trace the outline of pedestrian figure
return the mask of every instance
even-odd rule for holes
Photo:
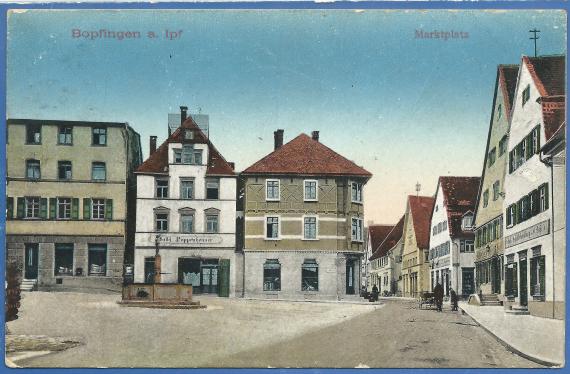
[[[450,290],[450,297],[451,301],[452,311],[458,311],[458,297],[455,291],[454,291],[452,287]]]
[[[433,290],[434,292],[434,297],[438,312],[439,311],[440,313],[442,311],[443,297],[444,292],[443,287],[441,284],[437,283]]]
[[[372,297],[373,301],[378,301],[378,297],[379,291],[377,286],[375,284],[372,289]]]

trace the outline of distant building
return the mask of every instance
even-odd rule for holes
[[[205,114],[197,113],[189,113],[186,115],[193,119],[195,123],[200,129],[205,136],[209,138],[209,115]],[[169,136],[173,133],[180,127],[181,121],[181,113],[168,113],[168,134]],[[187,111],[187,107],[184,106],[180,107]]]
[[[552,161],[557,161],[556,157],[542,159],[541,144],[549,144],[564,125],[565,111],[565,56],[548,56],[530,57],[524,56],[520,66],[513,104],[508,145],[509,162],[505,182],[505,197],[504,201],[505,217],[504,224],[505,248],[505,306],[515,312],[528,312],[532,315],[553,318],[564,318],[565,299],[564,286],[564,250],[554,242],[554,231],[565,227],[564,216],[557,214],[565,211],[565,204],[560,199],[560,193],[555,199],[554,188],[557,192],[565,189],[561,185],[560,165],[548,165]],[[544,156],[550,156],[551,150],[547,148]]]
[[[452,287],[459,296],[467,297],[475,292],[474,243],[473,214],[480,181],[480,177],[463,177],[447,176],[439,178],[436,194],[435,202],[431,216],[431,230],[429,242],[429,255],[427,259],[430,265],[430,286],[432,290],[438,282],[444,287],[444,294],[448,296]]]
[[[492,300],[491,295],[498,301],[502,300],[504,291],[502,279],[503,267],[503,200],[505,195],[504,188],[505,173],[508,162],[507,148],[508,144],[509,122],[518,72],[518,65],[498,65],[494,96],[480,186],[478,194],[474,218],[475,238],[476,293]]]
[[[363,189],[371,174],[319,142],[318,130],[312,133],[312,137],[301,134],[283,146],[283,130],[277,130],[274,134],[275,138],[274,151],[244,170],[241,175],[245,184],[245,220],[244,273],[245,297],[305,299],[342,299],[357,293],[361,283],[360,277],[361,259],[363,254],[364,214]]]
[[[121,288],[124,264],[131,264],[133,251],[136,184],[133,171],[143,161],[139,135],[127,123],[26,119],[7,119],[7,207],[6,238],[7,260],[21,263],[25,285],[37,285],[39,289],[49,289]]]
[[[192,119],[186,117],[186,107],[181,107],[181,124],[160,147],[156,148],[156,137],[151,137],[150,156],[136,171],[138,188],[137,195],[137,227],[135,239],[135,282],[192,284],[194,294],[204,293],[233,296],[235,292],[236,270],[235,254],[236,238],[236,174],[231,163],[227,162]]]
[[[408,196],[403,229],[403,242],[401,271],[402,281],[402,295],[406,297],[419,297],[421,292],[426,292],[430,290],[428,253],[429,245],[430,219],[434,202],[434,198],[425,196],[415,196]]]
[[[366,288],[369,293],[374,285],[378,286],[379,282],[376,274],[372,272],[373,264],[372,256],[386,238],[395,225],[370,225],[367,229],[367,237],[365,241],[365,260],[362,262],[366,264],[365,270],[362,277],[366,279]]]
[[[371,264],[371,277],[382,295],[401,295],[401,268],[403,244],[403,229],[405,217],[404,215],[390,231],[378,247],[370,258]]]

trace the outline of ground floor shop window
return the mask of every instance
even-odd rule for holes
[[[545,256],[539,256],[531,258],[531,291],[532,295],[535,300],[544,300],[545,294]]]
[[[55,246],[55,254],[54,275],[58,276],[63,275],[73,275],[73,244],[68,244],[57,243]]]
[[[155,279],[155,258],[154,256],[152,257],[145,257],[144,260],[144,283],[154,283]]]
[[[302,291],[318,291],[318,266],[317,262],[313,259],[309,259],[304,261],[302,265]]]
[[[88,249],[88,267],[89,275],[102,276],[106,276],[107,252],[107,244],[89,244]]]
[[[461,269],[462,275],[462,294],[465,295],[469,295],[474,293],[474,268],[467,268],[465,267]]]
[[[187,258],[178,258],[178,282],[183,284],[190,285],[197,287],[201,286],[200,274],[200,270],[201,262],[199,259]]]
[[[263,266],[263,291],[280,291],[280,282],[281,278],[280,274],[281,270],[281,265],[277,259],[267,259]]]
[[[515,297],[518,295],[517,278],[517,263],[509,263],[505,265],[505,293],[507,297]]]

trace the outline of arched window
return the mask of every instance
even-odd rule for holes
[[[280,274],[281,270],[281,266],[278,259],[267,259],[263,266],[264,273],[263,282],[263,291],[280,291],[280,284],[281,278]]]
[[[318,265],[315,259],[306,259],[302,265],[302,291],[318,291]]]

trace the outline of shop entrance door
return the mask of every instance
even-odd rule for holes
[[[500,272],[501,272],[500,263],[498,258],[494,258],[492,261],[491,269],[492,268],[491,274],[492,286],[492,292],[498,295],[501,291],[501,287]]]
[[[218,293],[218,265],[202,265],[201,271],[202,289],[202,293]]]
[[[468,296],[474,293],[474,268],[462,268],[462,295],[464,296]]]
[[[520,275],[519,287],[520,303],[521,306],[527,306],[528,304],[527,285],[527,262],[526,258],[523,260],[519,261]]]
[[[38,279],[38,244],[26,244],[25,251],[25,264],[24,279]]]
[[[352,260],[347,260],[346,265],[346,294],[355,294],[354,279],[354,261]]]

